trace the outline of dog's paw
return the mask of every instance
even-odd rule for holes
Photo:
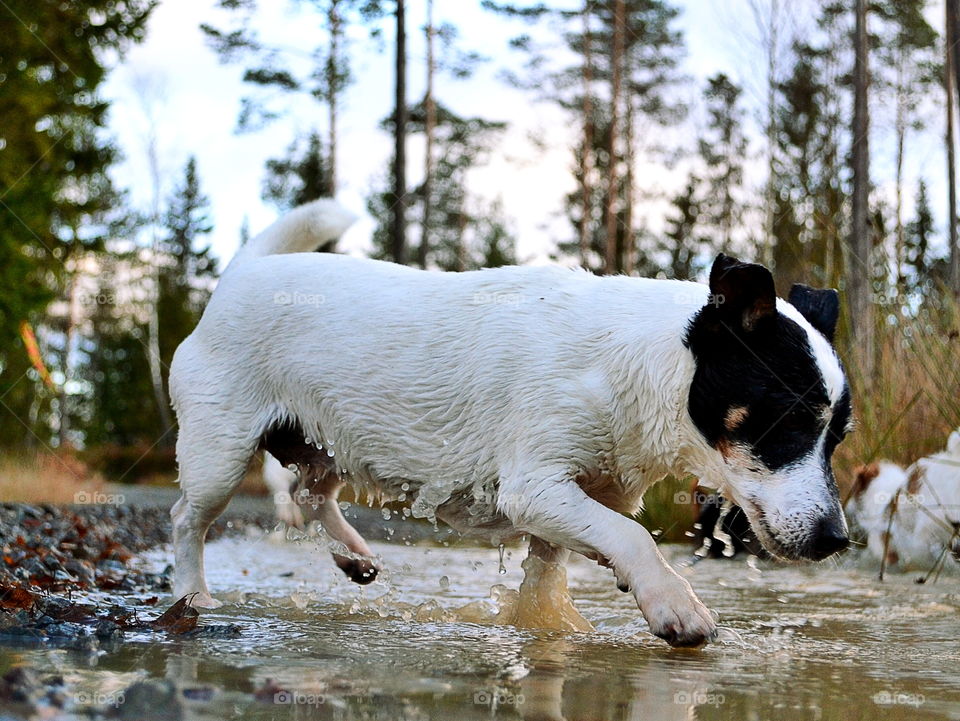
[[[350,558],[335,555],[334,557],[337,565],[347,576],[352,581],[360,585],[365,585],[374,581],[380,571],[370,560]]]
[[[648,622],[652,633],[675,647],[693,647],[700,646],[715,639],[717,634],[717,625],[710,610],[699,600],[685,581],[678,578],[680,582],[649,590],[642,594],[637,595],[638,604]]]

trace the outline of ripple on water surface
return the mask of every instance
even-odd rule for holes
[[[385,570],[370,587],[351,585],[314,542],[282,543],[266,537],[221,539],[207,546],[208,582],[226,606],[203,615],[211,623],[240,623],[244,633],[238,639],[126,643],[116,652],[81,661],[67,652],[18,651],[15,659],[66,673],[92,694],[123,688],[132,679],[149,675],[170,678],[183,688],[209,689],[187,701],[187,714],[197,718],[302,719],[487,719],[491,717],[553,719],[875,719],[960,719],[960,578],[955,574],[921,587],[909,576],[891,576],[880,584],[875,569],[849,560],[812,566],[778,566],[762,562],[704,561],[682,570],[706,604],[719,613],[721,632],[718,642],[698,651],[670,649],[650,634],[630,595],[617,592],[611,572],[576,556],[569,566],[569,582],[578,610],[595,630],[588,633],[532,630],[497,624],[497,613],[520,583],[524,549],[507,547],[501,576],[497,548],[372,544]],[[271,686],[291,694],[254,702],[251,691]],[[147,562],[168,563],[169,551],[155,551]],[[680,563],[687,549],[666,548],[669,557]]]

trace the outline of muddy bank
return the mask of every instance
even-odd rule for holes
[[[78,505],[0,503],[0,645],[15,653],[56,651],[67,652],[81,667],[125,652],[130,648],[152,648],[191,641],[220,643],[245,638],[240,625],[202,619],[187,597],[170,605],[172,567],[159,570],[137,562],[137,555],[171,541],[169,509],[179,494],[175,488],[125,487]],[[17,718],[72,716],[133,719],[181,718],[186,708],[207,702],[218,691],[202,684],[175,688],[167,682],[147,678],[101,698],[83,693],[71,678],[20,662],[0,674],[0,706]],[[343,513],[366,538],[412,544],[426,541],[444,545],[456,537],[447,530],[399,518],[387,520],[381,510],[351,504]],[[225,537],[248,538],[272,532],[277,526],[269,498],[237,497],[207,535],[210,542]],[[290,692],[268,679],[247,689],[242,698],[256,706],[272,709],[275,697],[285,698]]]
[[[0,506],[0,644],[43,643],[87,650],[122,637],[124,632],[140,622],[130,616],[131,610],[155,607],[171,590],[172,566],[154,573],[133,562],[138,554],[171,541],[169,509],[178,494],[175,489],[131,489],[103,496],[106,502],[67,506],[7,503]],[[409,544],[425,541],[448,543],[453,537],[447,529],[438,531],[428,524],[385,519],[380,511],[352,504],[344,513],[363,535],[372,540],[389,539]],[[231,535],[262,535],[277,528],[271,503],[261,498],[237,498],[209,530],[208,541]]]
[[[196,610],[181,607],[178,613],[184,623],[153,626],[139,616],[141,610],[157,605],[170,590],[172,568],[152,573],[132,563],[136,554],[170,541],[170,520],[165,508],[122,505],[69,506],[5,504],[0,505],[0,643],[11,645],[40,645],[90,651],[122,641],[125,633],[132,630],[197,633]],[[211,530],[211,539],[230,533],[262,532],[273,520],[266,516],[233,515],[218,522]]]
[[[185,597],[165,610],[161,606],[171,587],[172,567],[153,573],[133,563],[137,554],[170,541],[169,510],[161,505],[140,507],[116,504],[65,506],[16,504],[0,504],[0,645],[23,648],[61,649],[89,656],[115,650],[133,635],[149,643],[152,636],[186,638],[234,638],[240,635],[239,625],[199,624],[199,613]],[[73,695],[61,676],[41,674],[29,666],[17,666],[0,677],[0,705],[11,707],[28,716],[51,714],[73,704]],[[262,533],[274,524],[270,513],[231,514],[219,520],[210,531],[211,540],[229,534]],[[156,697],[155,688],[131,688],[131,703],[123,713],[139,714],[138,696]]]
[[[170,541],[170,520],[167,508],[113,504],[74,506],[11,504],[0,504],[0,548],[3,562],[0,566],[0,589],[21,588],[37,592],[56,593],[99,590],[106,591],[167,590],[168,574],[145,574],[129,564],[135,554]],[[218,520],[211,529],[209,538],[214,539],[225,533],[243,533],[249,528],[264,530],[270,528],[273,521],[268,514],[232,514]]]

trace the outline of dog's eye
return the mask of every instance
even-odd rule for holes
[[[807,425],[810,420],[809,414],[802,409],[792,409],[783,415],[779,423],[789,428],[798,428]]]

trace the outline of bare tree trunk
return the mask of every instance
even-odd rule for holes
[[[864,352],[864,376],[869,379],[872,375],[874,354],[872,308],[870,300],[871,269],[870,256],[872,241],[869,223],[869,124],[868,91],[869,78],[868,61],[867,0],[856,0],[856,15],[854,91],[853,141],[852,150],[853,172],[852,226],[850,248],[852,257],[847,266],[847,283],[852,339]]]
[[[626,165],[624,189],[624,263],[623,272],[627,275],[633,274],[636,264],[636,251],[633,230],[634,190],[634,105],[628,93],[626,99],[624,139],[625,145],[625,159]]]
[[[433,150],[436,121],[436,107],[434,97],[434,80],[435,68],[434,49],[433,0],[427,0],[427,18],[426,33],[427,51],[425,109],[425,171],[423,186],[423,205],[421,239],[418,251],[418,263],[421,268],[426,268],[430,244],[430,240],[432,200],[432,187],[434,167],[433,158]]]
[[[161,181],[158,155],[155,104],[161,100],[161,89],[144,77],[135,78],[134,87],[148,126],[145,143],[152,188],[150,228],[151,226],[151,262],[148,270],[150,281],[149,314],[147,326],[147,342],[144,346],[153,391],[161,424],[164,444],[171,442],[167,435],[174,425],[163,381],[162,364],[159,346],[159,311],[158,307],[160,286],[158,258],[160,252],[158,230],[160,214]]]
[[[774,261],[776,206],[776,182],[777,108],[776,97],[779,72],[779,58],[781,35],[781,24],[784,20],[783,7],[780,0],[748,0],[749,5],[759,37],[759,45],[765,56],[766,64],[766,116],[765,121],[767,180],[764,190],[764,236],[758,253],[761,260],[768,268],[773,268]]]
[[[394,262],[404,265],[406,258],[406,161],[405,149],[407,116],[406,97],[406,49],[405,4],[404,0],[397,0],[396,9],[396,27],[397,31],[395,65],[395,110],[394,117],[395,149],[393,168],[393,213],[391,253]]]
[[[465,198],[461,199],[461,206],[458,213],[458,234],[457,257],[457,270],[461,272],[465,271],[467,267],[467,242],[466,233],[468,217],[464,206]]]
[[[621,98],[622,71],[625,28],[625,0],[614,0],[614,20],[611,62],[611,83],[608,173],[607,183],[605,248],[605,258],[604,273],[613,274],[617,272],[617,188],[618,184],[617,161],[617,133],[619,121],[619,106]]]
[[[896,195],[895,205],[896,221],[895,259],[896,289],[898,300],[904,294],[905,236],[903,217],[903,169],[905,142],[907,130],[906,103],[903,75],[903,66],[905,59],[901,51],[897,71],[896,112],[895,129],[897,141],[896,154],[896,169],[895,173]]]
[[[331,0],[328,10],[328,19],[330,27],[330,57],[328,63],[328,76],[327,80],[328,88],[328,176],[329,192],[331,197],[336,196],[337,184],[337,132],[339,85],[340,43],[342,35],[342,19],[339,13],[340,0]]]
[[[58,398],[59,404],[59,417],[58,440],[60,449],[70,448],[69,433],[70,428],[69,403],[69,394],[68,389],[73,379],[73,367],[71,359],[71,352],[75,342],[77,327],[81,316],[78,289],[78,280],[83,264],[82,253],[72,270],[67,293],[67,311],[64,347],[62,365],[64,378],[59,388]],[[76,228],[72,236],[77,237]]]
[[[594,149],[594,126],[592,88],[593,76],[593,65],[592,44],[590,34],[591,27],[590,18],[592,0],[586,0],[583,13],[584,57],[583,82],[583,147],[580,162],[581,184],[581,215],[579,227],[579,245],[580,263],[582,267],[587,268],[591,244],[590,239],[592,231],[590,220],[592,205],[590,174],[592,167],[591,159]]]
[[[957,88],[954,74],[959,72],[954,45],[957,39],[955,19],[956,11],[956,0],[947,0],[946,4],[945,45],[946,43],[944,84],[946,93],[947,116],[946,129],[948,192],[949,283],[954,294],[960,294],[960,249],[958,245],[957,218],[956,214],[957,202],[954,125],[954,105]]]
[[[777,55],[779,48],[779,0],[773,0],[771,10],[768,41],[769,45],[767,61],[767,122],[766,126],[768,178],[766,188],[766,238],[764,258],[768,267],[773,267],[774,236],[776,197],[776,165],[775,150],[777,141],[776,134],[776,86],[778,78]]]
[[[951,61],[950,66],[953,72],[953,84],[955,96],[960,84],[960,63],[957,62],[957,51],[956,44],[960,36],[960,0],[945,0],[945,6],[949,28],[950,42],[948,47],[951,52]]]

